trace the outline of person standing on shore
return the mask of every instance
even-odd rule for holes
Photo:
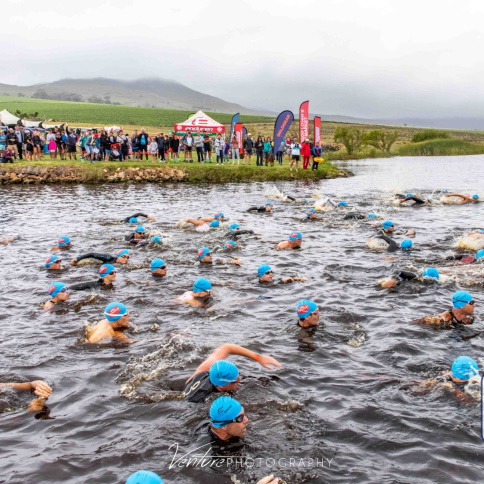
[[[205,135],[204,137],[203,146],[205,161],[206,162],[212,163],[212,158],[211,160],[212,152],[212,143],[209,136]]]
[[[184,137],[183,136],[182,142],[184,149],[184,158],[186,162],[187,160],[191,163],[193,163],[193,161],[192,152],[194,144],[194,139],[190,131],[187,131],[187,132]]]
[[[293,164],[295,163],[296,169],[297,172],[298,170],[298,165],[300,158],[301,148],[300,144],[296,141],[294,140],[291,144],[291,152],[292,158],[290,164],[290,171],[292,171]]]
[[[67,156],[69,160],[75,160],[77,159],[76,155],[78,138],[77,134],[73,131],[69,130],[69,126],[67,122],[65,125],[66,129],[67,141]]]
[[[272,150],[272,146],[271,139],[268,137],[264,139],[263,146],[263,151],[265,163],[265,167],[266,165],[267,167],[270,160]],[[272,160],[272,164],[273,166],[273,162]]]
[[[156,139],[156,140],[158,144],[158,154],[160,161],[161,162],[165,161],[165,138],[163,133],[159,133]]]
[[[16,147],[17,145],[18,156],[21,161],[23,158],[23,149],[22,149],[24,141],[24,133],[21,127],[17,125],[16,127],[15,125],[15,134],[17,138]]]
[[[216,164],[219,164],[219,159],[222,166],[224,162],[224,157],[225,141],[222,137],[221,134],[218,134],[216,139],[215,140],[216,161]]]
[[[276,153],[276,158],[278,162],[278,163],[281,167],[283,163],[283,155],[285,151],[286,147],[286,143],[285,140],[282,140],[280,144]]]
[[[300,152],[303,157],[303,169],[306,170],[308,169],[310,159],[311,151],[311,146],[309,140],[310,139],[305,139],[305,141],[301,144],[301,148]]]
[[[137,138],[138,138],[138,144],[140,156],[140,158],[141,162],[143,158],[143,154],[147,155],[146,156],[146,161],[148,161],[148,151],[149,139],[149,135],[146,133],[144,128],[141,128],[141,131]]]
[[[197,133],[197,136],[193,139],[194,144],[197,154],[197,159],[198,163],[202,163],[204,161],[203,148],[204,140],[201,134],[202,133]]]
[[[249,166],[251,163],[251,159],[254,147],[254,141],[252,138],[251,133],[248,133],[247,137],[244,142],[244,145],[245,155],[243,164],[246,164],[245,162],[247,158],[247,163]]]
[[[261,136],[258,136],[256,143],[255,141],[256,159],[256,166],[263,166],[263,156],[264,144],[263,140]]]
[[[234,135],[232,139],[230,149],[231,147],[232,161],[232,165],[236,164],[235,163],[235,157],[237,157],[238,161],[238,165],[240,165],[240,156],[239,143],[236,136]]]

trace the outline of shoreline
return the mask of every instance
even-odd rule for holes
[[[173,163],[127,162],[102,162],[90,163],[78,161],[52,161],[23,161],[0,165],[0,185],[33,185],[63,183],[82,183],[91,184],[114,183],[161,183],[165,182],[202,183],[229,183],[274,181],[315,180],[352,176],[351,172],[339,168],[328,162],[319,163],[319,169],[314,171],[309,170],[290,171],[288,167],[243,165],[210,165],[194,163]]]

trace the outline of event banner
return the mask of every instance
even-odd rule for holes
[[[239,153],[243,153],[243,137],[242,133],[243,125],[244,124],[236,122],[234,126],[234,134],[239,144]]]
[[[235,124],[239,122],[240,113],[236,113],[233,117],[231,123],[230,137],[229,139],[231,140],[234,134],[234,130]]]
[[[314,119],[314,141],[315,145],[320,146],[321,142],[321,117],[315,116]]]
[[[276,120],[274,128],[274,135],[273,140],[274,144],[273,148],[274,156],[279,147],[294,119],[294,114],[290,111],[287,110],[280,113]]]
[[[305,141],[305,139],[309,138],[309,101],[305,101],[300,105],[299,114],[299,127],[300,141],[301,143]]]

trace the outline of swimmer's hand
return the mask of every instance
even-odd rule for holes
[[[408,230],[405,234],[405,235],[410,236],[414,236],[416,235],[416,231],[413,229]]]
[[[239,259],[234,258],[229,261],[230,264],[234,264],[235,265],[240,266],[241,262]]]
[[[47,398],[51,395],[52,391],[52,388],[43,381],[39,380],[40,381],[34,381],[30,382],[31,388],[34,394],[42,398]]]
[[[260,480],[257,484],[277,484],[279,483],[279,479],[274,477],[274,475],[269,475]]]
[[[262,366],[267,369],[271,370],[276,368],[277,367],[282,367],[282,366],[276,359],[269,356],[263,356],[261,355],[256,361]]]
[[[147,216],[147,219],[152,221],[156,221],[156,218],[151,216]]]
[[[76,266],[78,262],[76,259],[74,259],[69,263],[73,266]]]
[[[392,278],[389,278],[381,283],[381,287],[386,289],[387,288],[391,288],[396,286],[397,284],[397,280]]]
[[[39,398],[31,401],[27,408],[28,411],[41,411],[43,408],[45,403],[43,398]]]

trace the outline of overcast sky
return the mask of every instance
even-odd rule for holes
[[[157,77],[176,80],[192,88],[248,107],[278,111],[285,109],[297,110],[302,101],[309,99],[311,113],[348,115],[373,118],[415,116],[430,117],[481,116],[484,112],[484,2],[477,0],[407,0],[396,2],[389,0],[294,0],[162,1],[98,0],[94,2],[19,0],[3,0],[11,5],[3,13],[2,34],[4,45],[2,52],[3,68],[0,73],[0,83],[27,85],[57,80],[66,77],[108,77],[126,79]]]

